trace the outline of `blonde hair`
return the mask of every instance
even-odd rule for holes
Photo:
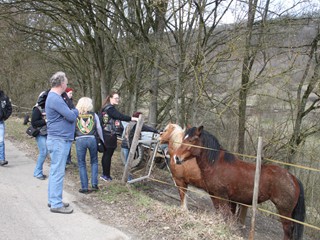
[[[77,110],[78,108],[79,114],[84,114],[88,112],[93,110],[93,108],[92,99],[88,97],[83,97],[79,99],[77,104],[76,106]]]

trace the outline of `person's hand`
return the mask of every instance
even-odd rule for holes
[[[131,121],[138,121],[138,118],[136,117],[131,117]]]

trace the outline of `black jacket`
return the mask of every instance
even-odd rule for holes
[[[12,112],[12,105],[10,100],[8,96],[7,97],[1,89],[0,92],[0,121],[4,121],[8,119],[11,116]]]
[[[110,104],[109,104],[104,107],[102,112],[106,112],[110,118],[115,119],[113,120],[127,121],[127,122],[131,121],[131,117],[121,113],[115,108],[116,107]]]
[[[70,109],[74,109],[75,107],[73,103],[73,99],[70,99],[67,94],[66,92],[65,92],[61,94],[62,97],[67,104]]]
[[[42,107],[36,107],[36,105],[33,109],[31,119],[31,124],[34,128],[38,128],[40,131],[40,135],[47,135],[47,127],[45,119],[44,109],[40,108]]]
[[[131,117],[123,114],[118,111],[113,105],[109,104],[103,108],[103,109],[101,113],[102,125],[103,129],[105,132],[109,132],[111,134],[116,134],[116,135],[120,136],[122,135],[123,127],[121,121],[131,121]]]

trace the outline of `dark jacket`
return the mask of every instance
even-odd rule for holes
[[[96,136],[97,134],[97,126],[95,117],[95,113],[91,112],[89,112],[85,114],[79,114],[76,124],[76,130],[75,134],[76,138],[79,137],[92,136]]]
[[[120,135],[122,134],[123,127],[122,126],[121,121],[127,121],[127,122],[131,121],[131,117],[123,114],[118,111],[113,105],[109,104],[103,108],[103,109],[101,113],[102,117],[102,124],[103,130],[111,134],[115,134]]]
[[[7,97],[1,89],[0,92],[0,121],[4,121],[8,119],[11,116],[12,112],[12,105],[10,100],[8,96]]]
[[[31,124],[34,128],[38,128],[40,131],[40,135],[44,136],[47,135],[47,127],[45,119],[45,110],[39,106],[36,106],[33,108],[31,120]]]
[[[103,129],[104,143],[106,148],[116,148],[117,146],[117,123],[121,126],[122,126],[121,121],[131,121],[131,117],[123,114],[118,111],[113,105],[109,104],[108,104],[102,109],[101,114],[101,124]]]
[[[75,107],[73,103],[73,99],[70,99],[67,94],[66,92],[65,92],[61,94],[62,97],[67,104],[70,109],[74,109]]]

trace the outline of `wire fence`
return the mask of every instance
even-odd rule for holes
[[[320,231],[320,227],[304,222],[299,221],[295,219],[284,216],[262,208],[257,208],[259,211],[285,219],[292,221],[313,229]],[[307,170],[311,171],[320,172],[320,169],[305,166],[296,164],[283,162],[278,160],[267,158],[262,159],[264,160],[275,163],[290,166]],[[250,205],[245,204],[227,199],[219,197],[220,196],[211,195],[207,193],[201,193],[208,195],[213,198],[237,204],[245,207],[252,208],[252,206]],[[181,144],[194,147],[199,148],[205,149],[213,151],[219,151],[218,149],[214,149],[201,146],[194,145],[176,141],[173,143]],[[153,181],[154,181],[174,187],[179,187],[175,184],[174,186],[171,184],[155,178],[148,176],[147,178]],[[252,155],[242,154],[233,152],[229,152],[231,153],[238,156],[255,159],[258,157]],[[192,192],[194,192],[198,193],[200,192],[191,189],[181,188]],[[171,169],[168,166],[169,170]]]

